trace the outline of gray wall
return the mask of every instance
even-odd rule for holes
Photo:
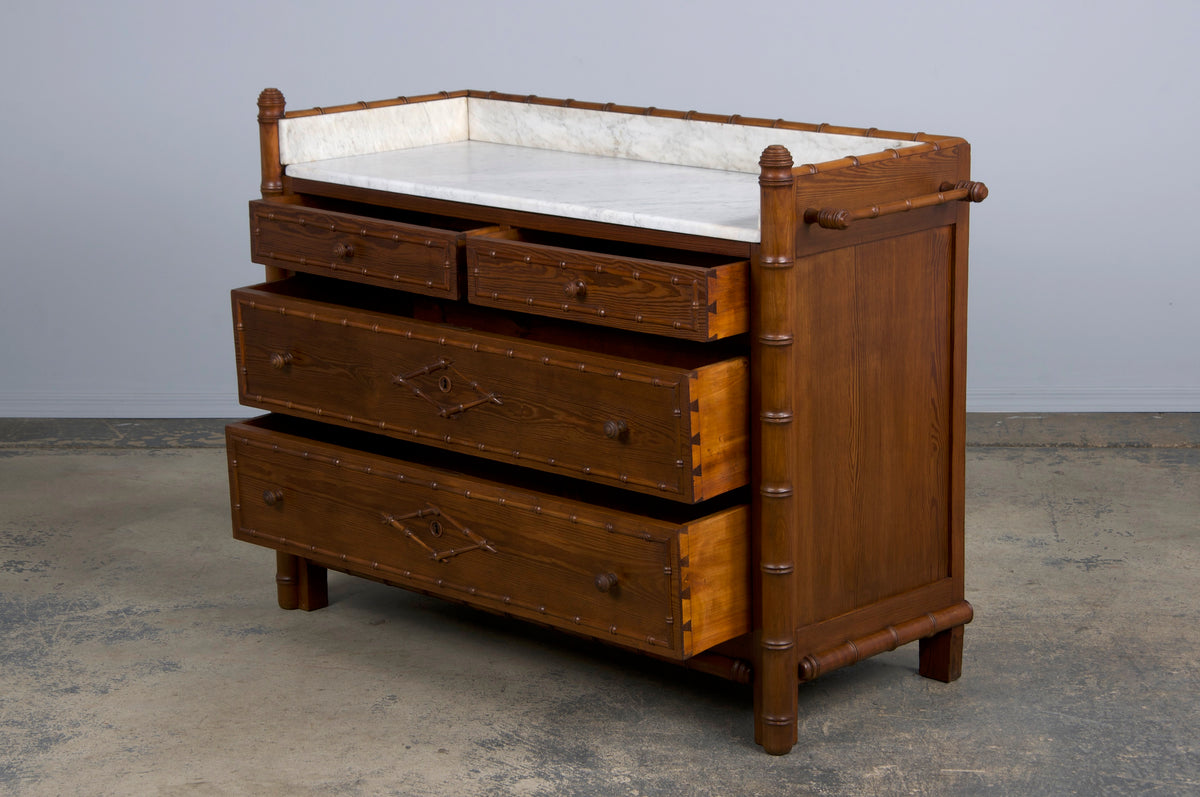
[[[799,2],[795,0],[672,2],[645,0],[486,2],[147,2],[67,3],[42,0],[9,8],[0,35],[4,114],[0,134],[0,226],[0,416],[225,416],[248,414],[236,405],[228,289],[259,280],[261,270],[249,263],[245,201],[258,193],[255,97],[264,86],[281,87],[293,109],[446,89],[469,88],[959,135],[973,142],[974,174],[991,188],[991,198],[973,211],[968,410],[979,411],[1200,410],[1200,280],[1193,214],[1200,211],[1196,172],[1200,2],[1050,2]]]

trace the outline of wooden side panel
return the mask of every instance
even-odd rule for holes
[[[690,632],[691,638],[687,650],[689,654],[700,653],[715,645],[747,633],[751,628],[751,581],[749,523],[749,507],[741,506],[696,522],[680,535],[680,554],[685,556],[683,594],[690,604],[689,621],[685,626],[685,634]]]
[[[716,339],[744,333],[749,330],[749,265],[745,263],[736,263],[713,269],[708,281],[708,324],[710,339]]]
[[[848,168],[846,158],[818,171],[816,167],[801,167],[796,170],[796,217],[802,221],[808,209],[839,208],[852,209],[937,192],[944,184],[967,178],[968,173],[964,166],[969,160],[969,147],[964,141],[954,145],[902,158],[880,160]],[[916,223],[910,214],[899,215],[855,224],[848,230],[827,230],[816,224],[802,222],[796,225],[797,250],[809,253],[856,244],[865,237],[902,234]]]
[[[953,227],[939,227],[798,259],[800,290],[810,314],[805,330],[815,382],[805,422],[811,431],[813,466],[805,491],[811,514],[810,534],[804,535],[798,625],[807,626],[950,576],[953,421],[955,407],[953,247]]]
[[[749,443],[750,431],[748,419],[749,403],[749,362],[747,358],[734,358],[704,368],[689,384],[693,454],[693,461],[699,466],[692,472],[696,482],[697,501],[711,498],[747,484],[750,478]]]

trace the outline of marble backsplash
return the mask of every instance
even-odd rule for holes
[[[286,165],[469,140],[745,173],[757,173],[760,152],[773,143],[788,147],[797,165],[909,146],[915,142],[656,117],[476,98],[457,98],[281,120],[280,124],[281,158]]]

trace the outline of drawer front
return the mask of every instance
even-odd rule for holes
[[[260,264],[441,297],[457,298],[461,295],[460,272],[462,232],[388,221],[283,203],[257,200],[250,202],[251,260]]]
[[[636,258],[507,238],[524,234],[511,230],[468,236],[466,244],[469,299],[472,303],[689,340],[706,341],[744,333],[748,328],[747,262],[730,262],[701,266]],[[696,259],[717,262],[714,258],[696,255]]]
[[[244,424],[234,424],[227,430],[235,537],[308,558],[326,566],[542,622],[633,647],[682,658],[745,632],[749,629],[749,572],[745,506],[677,525],[512,488]]]
[[[690,370],[653,365],[369,312],[271,292],[264,287],[233,292],[241,401],[251,406],[369,430],[438,447],[687,502],[696,502],[747,483],[746,408],[748,393],[745,357]]]

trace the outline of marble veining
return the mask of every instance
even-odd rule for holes
[[[471,140],[566,151],[621,158],[758,174],[758,160],[765,147],[778,143],[790,149],[795,164],[817,163],[912,145],[916,142],[638,115],[470,98],[468,114]]]
[[[365,110],[283,119],[279,124],[281,163],[290,164],[417,147],[466,140],[468,136],[468,114],[467,97],[444,100],[387,106]]]
[[[751,242],[759,241],[759,188],[756,175],[742,173],[473,141],[460,142],[288,165],[287,173],[293,177],[412,195],[645,228]]]

